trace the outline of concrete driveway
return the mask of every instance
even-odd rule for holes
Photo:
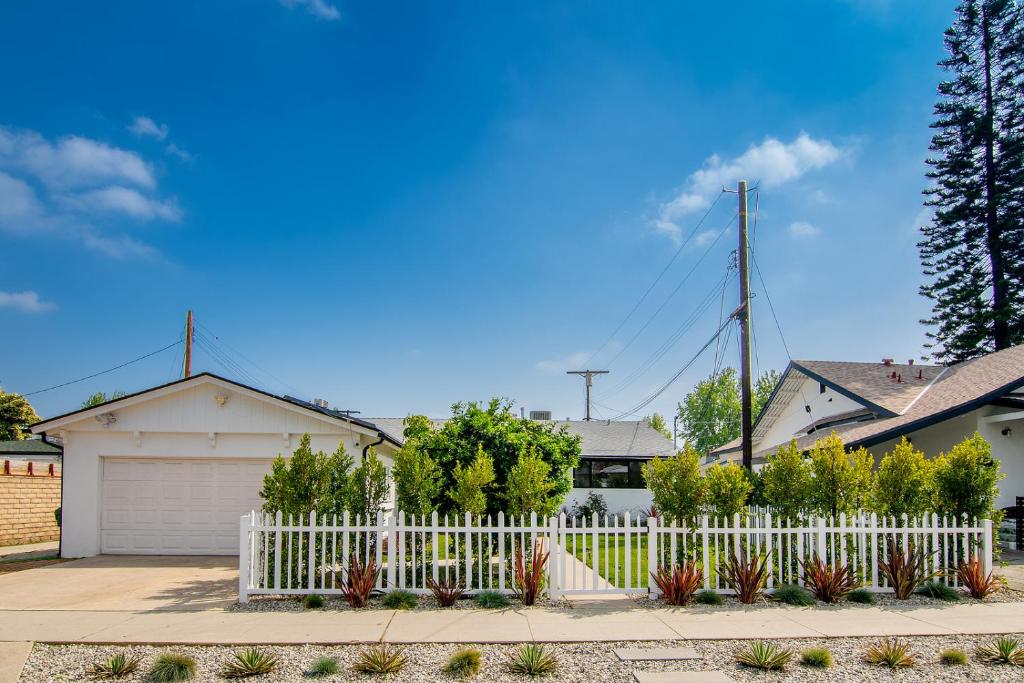
[[[224,608],[233,604],[237,597],[238,557],[190,556],[127,556],[105,555],[22,571],[0,576],[0,610],[151,611],[193,611]]]

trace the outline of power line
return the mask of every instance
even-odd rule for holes
[[[292,385],[282,380],[265,368],[261,366],[234,347],[229,344],[206,325],[200,322],[196,323],[201,327],[220,344],[226,355],[230,351],[257,370],[263,373],[291,392],[296,395],[301,395],[304,393],[299,391]]]
[[[35,395],[71,385],[109,373],[161,353],[182,343],[183,340],[179,340],[162,348],[131,360],[108,369],[83,377],[59,384],[42,389],[22,394],[24,396],[30,396]]]

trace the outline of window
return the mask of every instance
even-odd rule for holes
[[[578,488],[645,488],[642,472],[643,460],[635,460],[600,458],[581,458],[579,466],[573,471],[574,486]]]

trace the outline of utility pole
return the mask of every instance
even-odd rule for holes
[[[752,471],[753,446],[752,441],[752,392],[751,369],[751,321],[748,260],[748,237],[747,180],[739,180],[738,185],[738,216],[739,236],[738,253],[740,300],[736,313],[740,326],[741,382],[741,424],[742,466]]]
[[[191,309],[187,311],[186,326],[185,347],[184,370],[184,378],[189,378],[191,375],[192,353],[193,331],[193,313]]]
[[[578,370],[574,371],[567,371],[567,374],[572,374],[579,375],[585,378],[585,421],[591,421],[591,391],[593,376],[610,373],[606,370]]]

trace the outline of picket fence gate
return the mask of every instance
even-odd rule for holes
[[[653,599],[660,594],[651,572],[693,558],[703,569],[703,589],[731,595],[722,569],[731,555],[756,553],[767,558],[768,586],[803,582],[803,562],[816,556],[831,564],[850,565],[868,591],[892,591],[878,571],[878,560],[888,558],[891,543],[923,551],[929,569],[937,572],[953,568],[961,561],[978,558],[987,574],[992,568],[992,520],[958,519],[933,514],[899,519],[863,513],[835,518],[808,516],[799,521],[774,519],[770,511],[755,509],[731,519],[702,516],[692,526],[630,515],[538,518],[536,514],[517,517],[446,517],[379,513],[369,520],[356,515],[294,517],[254,511],[240,519],[239,601],[245,603],[251,595],[340,595],[349,559],[354,556],[381,569],[375,587],[381,591],[397,588],[420,594],[430,593],[429,582],[450,580],[463,584],[469,593],[485,590],[514,593],[516,560],[520,555],[528,563],[535,549],[547,556],[544,573],[550,598],[577,594],[647,594]],[[946,572],[944,580],[956,587],[956,572]]]

